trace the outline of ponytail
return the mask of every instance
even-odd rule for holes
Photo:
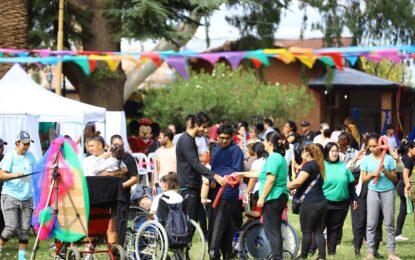
[[[304,148],[317,163],[319,166],[321,175],[324,180],[325,178],[325,172],[324,159],[323,154],[320,148],[315,144],[311,144],[309,145],[308,145]]]
[[[266,140],[272,144],[273,146],[273,152],[281,154],[283,156],[285,156],[285,152],[286,148],[285,145],[285,141],[281,135],[277,132],[271,132],[266,135]]]

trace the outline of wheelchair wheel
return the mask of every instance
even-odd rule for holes
[[[72,246],[68,248],[66,254],[66,260],[77,260],[81,259],[81,256],[79,251],[77,247]]]
[[[246,258],[251,259],[263,259],[267,257],[271,254],[271,248],[268,240],[266,239],[263,224],[258,220],[257,220],[247,223],[243,229],[241,236],[242,248],[242,253]]]
[[[135,242],[135,255],[138,260],[145,259],[156,259],[165,260],[167,256],[168,250],[168,238],[165,230],[163,226],[159,222],[152,220],[143,223],[138,230],[136,235]]]
[[[283,222],[282,225],[281,230],[283,241],[283,258],[294,258],[297,256],[299,248],[299,239],[297,233],[295,229],[292,225],[287,222]]]
[[[241,235],[242,237],[242,252],[244,256],[250,259],[263,259],[267,257],[271,254],[271,247],[265,235],[264,228],[263,224],[259,220],[255,220],[247,224],[244,228]],[[281,230],[283,242],[283,258],[293,258],[297,255],[299,247],[299,241],[298,236],[293,226],[286,222],[282,222]]]
[[[191,241],[189,245],[185,250],[187,250],[186,254],[189,258],[190,259],[204,259],[205,254],[206,250],[206,243],[205,239],[204,234],[199,224],[194,221],[195,220],[189,219],[188,222],[189,228],[191,228],[195,230]],[[197,245],[198,246],[193,246],[193,245]]]
[[[124,245],[124,249],[127,259],[135,260],[136,259],[135,254],[135,242],[136,234],[141,225],[145,222],[146,222],[147,216],[147,212],[138,207],[136,208],[130,208],[127,227],[126,232],[126,236]]]

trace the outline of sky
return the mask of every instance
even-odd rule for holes
[[[200,51],[204,51],[208,49],[219,47],[223,45],[227,41],[237,40],[240,37],[238,29],[228,24],[225,19],[226,15],[241,12],[239,9],[227,10],[226,6],[222,5],[219,10],[213,12],[210,22],[209,35],[211,42],[210,47],[206,46],[205,26],[200,26],[194,36],[184,48],[189,50]],[[278,29],[275,34],[275,38],[292,39],[298,39],[300,35],[303,13],[298,7],[298,1],[292,1],[288,9],[284,13]],[[127,42],[125,39],[122,43],[122,50],[141,50],[150,51],[156,42],[150,41],[143,42],[133,41]],[[309,24],[313,22],[319,21],[319,14],[317,10],[312,8],[307,8],[307,12]],[[322,34],[318,31],[313,31],[309,28],[307,28],[304,33],[304,38],[311,38],[322,37]],[[344,36],[348,36],[346,32]]]

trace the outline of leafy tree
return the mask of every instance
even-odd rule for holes
[[[392,44],[405,43],[409,44],[415,42],[415,18],[414,14],[415,2],[412,0],[393,0],[395,1],[379,0],[303,0],[299,2],[304,11],[304,20],[307,24],[307,14],[306,7],[312,7],[317,8],[321,15],[321,19],[318,23],[311,24],[313,28],[320,30],[324,35],[325,42],[327,46],[333,46],[342,45],[339,40],[347,28],[353,36],[353,45],[380,44]]]
[[[225,119],[233,120],[237,121],[242,120],[250,120],[258,116],[263,117],[277,116],[277,118],[286,119],[298,119],[303,115],[308,113],[312,107],[312,99],[308,94],[305,86],[299,87],[295,85],[266,84],[261,82],[257,79],[255,71],[243,68],[233,71],[223,64],[218,64],[212,74],[200,73],[192,72],[189,80],[179,79],[165,88],[152,89],[143,97],[144,105],[144,114],[160,123],[163,126],[172,123],[183,127],[184,118],[188,115],[202,110],[207,112],[215,122]]]
[[[367,59],[361,58],[362,67],[367,73],[383,78],[396,82],[400,83],[406,86],[411,86],[412,72],[410,68],[407,64],[403,62],[399,63],[395,63],[387,60],[383,60],[379,62],[368,61]]]

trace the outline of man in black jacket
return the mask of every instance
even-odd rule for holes
[[[190,119],[190,124],[185,133],[180,138],[176,146],[177,166],[177,172],[179,180],[180,192],[184,199],[183,209],[186,215],[191,219],[198,221],[199,217],[199,210],[201,207],[201,200],[200,195],[202,183],[202,176],[204,176],[211,180],[214,180],[222,186],[226,184],[225,179],[221,176],[212,172],[212,171],[202,165],[199,159],[195,138],[198,133],[205,132],[211,122],[209,117],[204,112],[200,112]]]

